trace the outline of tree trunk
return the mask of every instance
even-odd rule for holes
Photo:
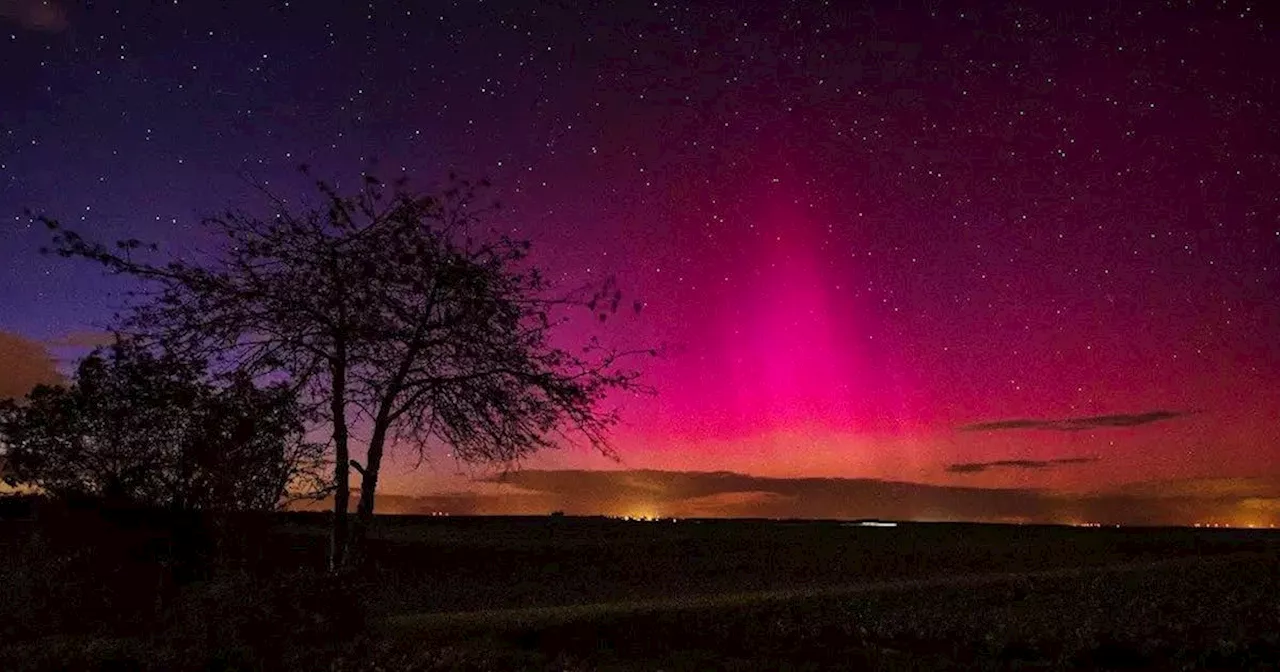
[[[362,479],[357,512],[355,543],[363,546],[372,523],[375,511],[377,482],[387,434],[388,424],[385,413],[379,413],[371,436],[365,465],[361,473]]]
[[[339,342],[334,363],[331,368],[332,374],[332,389],[331,410],[333,418],[333,434],[335,449],[335,493],[329,557],[329,568],[331,572],[336,572],[344,568],[347,561],[350,487],[350,473],[349,438],[345,415],[345,383],[346,373],[345,346]]]

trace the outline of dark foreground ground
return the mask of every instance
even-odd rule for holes
[[[168,521],[152,514],[83,512],[0,523],[0,669],[109,669],[574,670],[841,669],[1280,669],[1280,534],[1270,531],[1111,529],[923,524],[886,529],[767,521],[636,522],[564,518],[505,519],[389,518],[380,522],[367,571],[338,581],[324,577],[323,516],[295,515],[227,521]]]

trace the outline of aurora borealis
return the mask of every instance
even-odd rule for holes
[[[407,2],[57,3],[52,0],[0,0],[0,259],[0,352],[6,371],[29,370],[35,341],[66,358],[80,352],[126,289],[92,269],[37,254],[45,235],[23,215],[27,207],[103,237],[139,237],[181,252],[199,247],[198,215],[254,201],[253,179],[287,192],[300,187],[296,165],[348,181],[376,158],[376,171],[430,185],[450,170],[491,180],[504,207],[492,223],[533,240],[538,260],[567,286],[613,275],[644,310],[568,334],[668,346],[665,358],[645,364],[655,397],[618,399],[626,422],[614,433],[621,465],[572,448],[538,457],[526,469],[734,472],[758,479],[873,479],[965,488],[1033,488],[1055,493],[1133,491],[1228,497],[1231,522],[1280,523],[1280,139],[1275,8],[1250,2],[880,2],[854,9],[841,3],[461,2],[440,8]],[[396,466],[384,491],[405,496],[486,492],[441,456],[433,467]],[[778,499],[680,487],[650,474],[640,490],[693,492],[707,512],[751,513],[725,503]],[[1194,506],[1169,515],[1197,523]],[[817,515],[800,505],[767,510]]]

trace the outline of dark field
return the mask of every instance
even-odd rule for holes
[[[335,583],[322,577],[325,548],[323,516],[298,514],[224,524],[219,534],[239,541],[218,545],[217,562],[164,562],[170,529],[145,516],[84,516],[59,522],[0,521],[3,542],[0,669],[476,669],[1113,669],[1273,669],[1280,656],[1280,535],[1271,531],[1079,528],[922,524],[886,529],[847,526],[832,522],[716,521],[642,522],[565,518],[383,518],[376,533],[366,572]],[[133,590],[109,590],[120,575]]]

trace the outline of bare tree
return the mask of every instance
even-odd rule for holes
[[[100,262],[109,272],[133,276],[151,286],[118,321],[118,328],[145,342],[160,342],[186,355],[219,360],[256,375],[283,374],[312,400],[331,431],[336,467],[331,567],[343,567],[349,543],[350,469],[361,475],[357,530],[364,530],[373,516],[377,485],[388,442],[404,442],[422,454],[431,443],[445,444],[454,458],[465,463],[509,463],[564,440],[581,440],[605,454],[613,455],[605,436],[617,415],[601,406],[610,390],[641,391],[636,370],[625,367],[624,357],[653,351],[617,351],[595,340],[572,350],[553,345],[552,335],[574,307],[587,308],[600,320],[618,311],[622,298],[614,283],[559,294],[528,261],[529,243],[493,233],[471,237],[489,208],[477,206],[477,185],[457,180],[439,195],[417,195],[400,182],[389,187],[366,175],[356,193],[345,195],[319,181],[320,206],[296,209],[264,190],[275,211],[265,218],[234,211],[204,221],[223,244],[200,262],[177,259],[162,263],[139,260],[140,241],[121,241],[113,248],[85,239],[48,218],[40,218],[54,233],[53,253]],[[370,432],[364,463],[352,459],[351,427],[358,422]]]

